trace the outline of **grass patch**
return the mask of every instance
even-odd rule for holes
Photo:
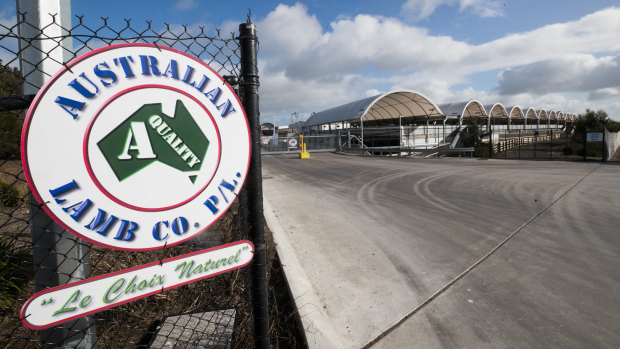
[[[19,192],[16,188],[6,182],[0,181],[0,204],[7,207],[16,207],[20,201]]]
[[[573,155],[577,154],[577,151],[575,147],[571,145],[567,145],[563,147],[563,154],[566,155]]]
[[[4,314],[13,310],[17,299],[25,285],[31,281],[32,277],[32,264],[27,262],[32,260],[31,250],[29,246],[23,245],[18,245],[15,234],[0,236],[0,255],[3,256],[0,260],[0,313]]]

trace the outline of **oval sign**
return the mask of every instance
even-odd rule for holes
[[[20,315],[23,324],[30,329],[40,330],[142,298],[229,271],[243,267],[249,264],[254,254],[254,248],[251,242],[245,240],[214,248],[196,252],[96,277],[41,291],[30,298],[23,306]]]
[[[123,44],[103,48],[84,55],[71,62],[51,79],[38,93],[27,114],[22,135],[22,161],[28,182],[35,197],[53,219],[70,232],[97,245],[123,250],[150,250],[180,243],[204,231],[228,209],[241,188],[248,170],[251,146],[249,128],[244,111],[234,91],[213,69],[199,59],[171,48],[146,44]]]

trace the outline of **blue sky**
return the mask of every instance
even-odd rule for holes
[[[620,5],[617,1],[589,0],[542,1],[522,0],[462,0],[336,1],[315,0],[299,1],[226,1],[218,2],[191,0],[161,1],[126,1],[110,0],[99,2],[73,0],[72,13],[90,18],[110,17],[114,24],[127,17],[135,21],[152,20],[155,25],[166,23],[235,30],[251,8],[253,22],[257,25],[260,44],[261,113],[265,121],[277,118],[277,124],[288,124],[292,112],[299,112],[303,119],[311,113],[397,88],[407,88],[423,93],[438,104],[473,99],[489,104],[500,102],[509,105],[560,110],[566,112],[583,113],[586,108],[606,110],[613,119],[620,120]],[[13,1],[0,8],[0,21],[10,21],[16,9]]]

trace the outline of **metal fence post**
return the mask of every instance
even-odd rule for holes
[[[489,158],[492,159],[493,157],[493,131],[491,126],[489,124]]]
[[[585,161],[587,161],[587,129],[585,129],[584,134],[584,140],[583,138],[584,144],[584,149],[583,147],[584,152],[583,159]]]
[[[536,129],[535,134],[534,153],[534,159],[537,159],[537,148],[538,138],[539,133],[538,129]]]
[[[73,56],[72,38],[68,37],[68,29],[72,28],[71,21],[71,0],[59,0],[39,1],[17,0],[17,16],[24,16],[23,20],[18,17],[19,27],[20,66],[23,79],[23,91],[25,95],[36,94],[46,81],[62,67],[62,63],[68,62]],[[37,202],[34,196],[30,194],[30,212],[35,282],[37,291],[85,279],[90,276],[89,249],[88,244],[62,228],[51,219]],[[92,316],[87,316],[40,332],[40,339],[42,348],[68,347],[75,348],[89,348],[96,347],[96,332]]]
[[[565,130],[566,141],[565,146],[566,151],[564,151],[565,158],[568,158],[568,154],[569,152],[567,148],[568,148],[569,140],[569,133],[566,132],[566,128]]]
[[[608,151],[606,143],[606,137],[605,137],[607,129],[603,128],[603,142],[602,140],[603,146],[603,157],[602,162],[607,162],[607,153]]]
[[[365,155],[364,148],[364,130],[363,117],[364,116],[360,117],[361,131],[361,145],[362,155]]]
[[[257,62],[257,45],[258,41],[255,25],[248,19],[247,23],[239,24],[241,57],[241,74],[240,85],[243,105],[246,112],[251,133],[252,145],[252,152],[247,181],[247,187],[250,233],[255,249],[254,259],[251,266],[252,292],[252,302],[254,322],[254,340],[256,349],[270,348],[269,325],[269,307],[266,270],[266,252],[264,232],[261,156],[260,142],[259,99],[258,92],[259,80]]]
[[[341,134],[341,130],[338,130],[337,139],[337,149],[340,153],[342,151]]]
[[[504,143],[503,143],[504,145],[502,150],[503,150],[505,155],[505,159],[507,159],[507,152],[508,154],[506,147],[507,141],[508,143],[507,134],[508,130],[506,129],[505,128],[504,137]]]
[[[401,156],[401,148],[403,145],[402,138],[403,134],[402,127],[402,115],[399,114],[399,151],[398,156]]]
[[[347,144],[348,149],[349,147],[348,151],[351,151],[351,135],[350,130],[347,130],[347,140],[348,138]]]
[[[553,131],[554,130],[550,129],[550,157],[553,161],[553,135],[554,137]]]
[[[521,129],[519,129],[518,140],[518,158],[521,159],[521,145],[523,142],[521,136]]]

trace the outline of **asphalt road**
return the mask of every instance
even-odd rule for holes
[[[264,190],[268,223],[274,232],[311,347],[359,348],[369,344],[374,348],[551,348],[620,347],[620,166],[593,163],[460,159],[407,159],[350,156],[331,154],[312,154],[310,160],[300,160],[291,155],[263,156]]]

